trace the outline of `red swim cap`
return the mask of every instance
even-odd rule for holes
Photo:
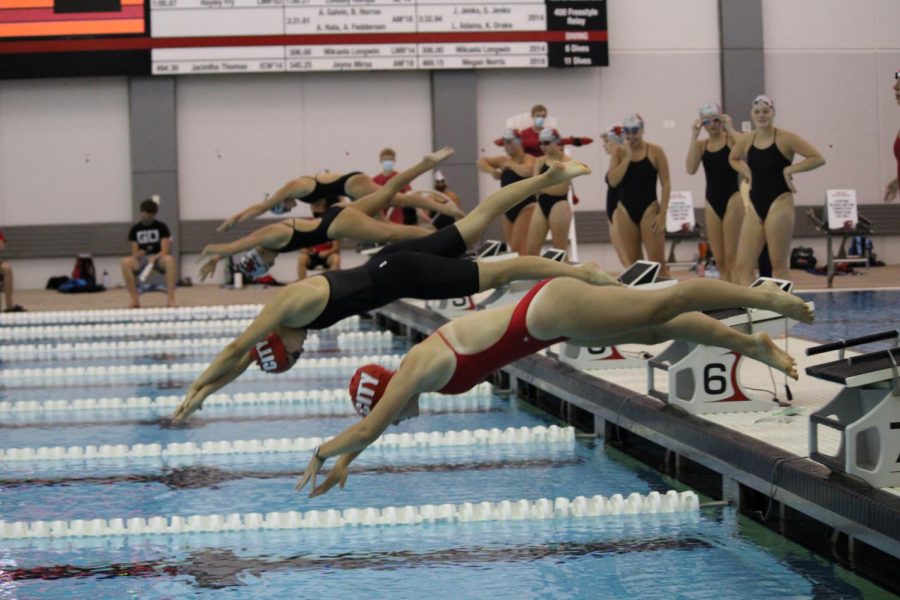
[[[368,364],[357,369],[350,381],[349,390],[351,401],[357,413],[364,417],[371,411],[382,397],[387,386],[395,372],[377,364]]]
[[[279,373],[287,371],[293,366],[292,355],[287,350],[282,340],[275,332],[271,332],[263,341],[258,342],[250,352],[251,356],[262,370],[268,373]],[[296,354],[293,358],[296,359]]]

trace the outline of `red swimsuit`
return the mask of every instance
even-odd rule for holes
[[[526,318],[528,309],[534,297],[551,279],[546,279],[534,286],[516,305],[507,329],[498,341],[486,349],[474,354],[459,354],[438,329],[437,333],[456,356],[456,366],[452,379],[438,392],[446,394],[459,394],[467,391],[485,379],[488,374],[510,363],[567,338],[558,338],[550,340],[542,340],[534,338],[527,329]]]
[[[897,162],[897,171],[898,181],[900,181],[900,134],[899,132],[894,142],[893,151],[894,155]]]

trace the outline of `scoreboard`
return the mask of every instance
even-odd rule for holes
[[[93,74],[143,74],[170,75],[222,73],[573,67],[608,66],[606,0],[69,0],[0,0],[0,78]]]

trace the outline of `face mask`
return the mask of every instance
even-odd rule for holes
[[[394,161],[392,160],[386,159],[382,161],[382,167],[384,172],[387,173],[392,171],[394,166]]]
[[[545,117],[541,116],[537,116],[533,118],[534,124],[534,126],[538,128],[544,127],[543,126],[545,121]]]

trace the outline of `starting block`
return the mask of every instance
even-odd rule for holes
[[[897,346],[899,331],[895,330],[818,346],[807,350],[807,356],[839,349],[839,360],[809,367],[806,371],[808,375],[844,385],[843,389],[824,407],[810,415],[809,442],[809,457],[834,471],[847,473],[859,477],[874,487],[900,487],[900,373],[898,369],[900,350]],[[840,432],[840,446],[836,455],[827,455],[820,452],[818,442],[819,427],[827,427]],[[843,352],[847,347],[889,339],[894,339],[894,347],[844,359]]]
[[[635,356],[633,352],[624,352],[615,346],[603,347],[582,347],[563,342],[560,347],[558,359],[562,362],[581,370],[598,369],[610,369],[643,367],[651,356],[645,353]],[[656,281],[661,268],[660,263],[649,261],[639,260],[634,263],[616,279],[627,287],[644,290],[658,289],[676,284],[676,280],[668,280]]]
[[[740,366],[744,357],[737,353],[725,349],[676,340],[666,350],[647,362],[648,374],[648,394],[670,404],[680,407],[693,414],[762,411],[770,410],[774,405],[770,400],[754,400],[740,381]],[[774,337],[785,332],[797,322],[768,310],[735,308],[707,312],[706,314],[739,331],[746,333],[765,331]],[[656,369],[668,372],[668,391],[657,390],[654,374]],[[785,291],[792,291],[793,285],[790,281],[759,277],[750,287],[757,287],[767,281],[775,281]]]

